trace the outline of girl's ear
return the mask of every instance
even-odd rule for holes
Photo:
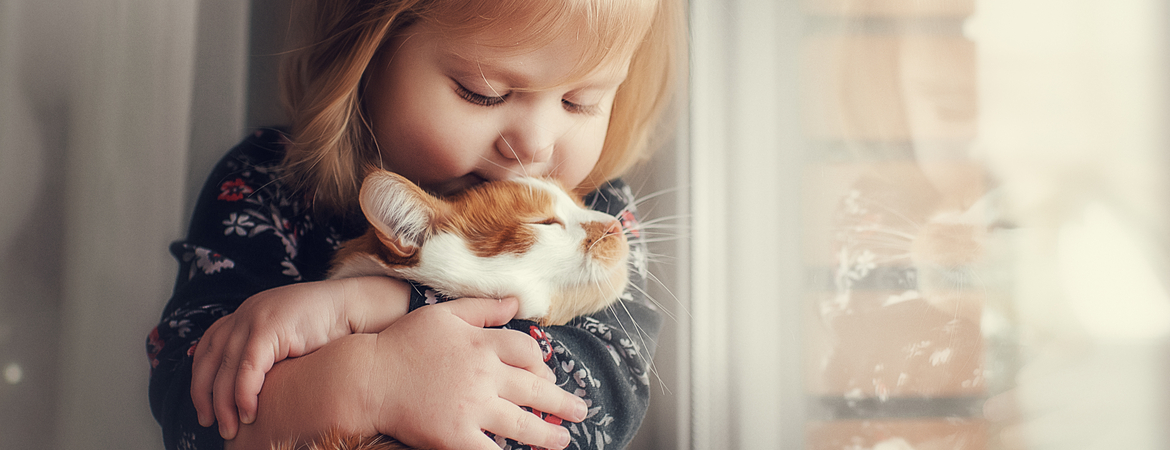
[[[364,215],[374,228],[379,239],[389,250],[402,257],[407,258],[413,255],[429,235],[430,230],[446,205],[400,175],[385,170],[377,169],[366,176],[360,191],[359,202]]]

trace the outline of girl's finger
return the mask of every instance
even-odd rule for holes
[[[500,450],[501,446],[496,443],[485,433],[481,431],[473,431],[467,438],[462,440],[451,447],[452,448],[472,450]]]
[[[551,380],[553,374],[544,361],[542,351],[536,340],[520,331],[504,329],[488,329],[483,331],[487,333],[501,362],[510,366],[521,368],[536,375]]]
[[[196,409],[198,421],[204,427],[211,426],[215,420],[215,415],[212,406],[212,391],[214,379],[222,360],[222,352],[216,338],[214,323],[196,346],[192,369],[192,377],[190,394]]]
[[[491,414],[484,421],[485,429],[494,433],[532,446],[553,449],[562,449],[568,446],[570,439],[569,431],[564,427],[547,422],[539,416],[531,412],[526,411],[503,399],[497,399],[498,405],[494,410],[495,414]]]
[[[224,348],[222,360],[215,378],[212,397],[213,407],[221,436],[225,439],[229,440],[234,438],[238,427],[238,413],[235,403],[235,384],[239,370],[239,364],[242,354],[242,349],[247,341],[249,332],[244,331],[232,334]]]
[[[258,406],[258,395],[262,387],[267,371],[271,369],[275,362],[277,349],[271,346],[253,339],[245,352],[238,369],[235,390],[235,402],[241,423],[249,424],[253,423]]]
[[[461,298],[431,306],[433,308],[442,308],[459,317],[472,326],[483,328],[488,327],[502,326],[514,317],[519,307],[517,299],[513,298],[503,299]]]
[[[527,406],[572,422],[580,422],[586,418],[587,412],[587,405],[583,400],[575,395],[560,388],[553,383],[527,372],[514,368],[509,369],[513,371],[499,391],[500,397],[516,405]]]

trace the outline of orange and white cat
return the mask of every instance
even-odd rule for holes
[[[436,198],[394,172],[375,170],[365,178],[360,195],[360,206],[371,226],[366,234],[343,244],[334,258],[330,279],[375,275],[388,276],[421,283],[445,297],[518,298],[520,305],[516,318],[536,320],[542,325],[562,325],[575,317],[600,311],[616,302],[627,286],[629,247],[620,222],[611,215],[589,209],[554,180],[527,178],[487,182],[448,198]],[[386,436],[351,436],[333,431],[299,448],[311,450],[381,450],[410,448]],[[273,449],[291,449],[292,445],[279,443]]]
[[[475,297],[495,298],[516,297],[520,303],[517,318],[538,320],[543,325],[560,325],[577,316],[599,311],[616,301],[628,283],[628,244],[619,221],[611,215],[588,209],[556,182],[550,179],[522,178],[484,183],[447,199],[435,198],[396,173],[378,170],[368,175],[361,190],[360,205],[372,228],[363,236],[345,243],[335,257],[330,278],[382,275],[420,282],[446,298]]]

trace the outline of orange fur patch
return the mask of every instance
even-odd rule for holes
[[[411,448],[390,437],[382,435],[367,437],[352,435],[347,435],[337,430],[330,430],[323,435],[311,442],[302,444],[298,446],[292,443],[286,442],[273,444],[272,450],[407,450]]]
[[[366,254],[373,255],[384,264],[393,267],[411,267],[419,264],[420,258],[417,252],[408,257],[404,257],[394,252],[379,239],[377,230],[371,227],[365,234],[359,237],[345,242],[335,255],[333,261],[333,266],[336,267],[338,263],[356,254]]]
[[[620,225],[615,219],[609,222],[589,222],[581,224],[588,235],[582,244],[583,254],[591,254],[594,258],[604,261],[614,261],[623,256],[627,245],[624,239],[620,238],[622,232]]]
[[[437,225],[438,231],[447,231],[463,237],[474,254],[480,257],[489,257],[507,253],[524,254],[536,243],[536,232],[524,224],[538,222],[554,216],[555,198],[547,191],[516,182],[495,182],[480,185],[448,199],[452,208],[453,214]]]

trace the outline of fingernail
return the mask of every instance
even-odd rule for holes
[[[246,424],[250,424],[254,422],[255,418],[249,413],[243,411],[239,411],[239,415],[242,423]]]
[[[578,418],[578,422],[585,419],[588,413],[588,409],[587,406],[583,400],[579,400],[576,404],[574,411],[574,417]]]
[[[557,447],[562,449],[567,447],[570,443],[571,438],[568,430],[564,428],[561,428],[556,439],[557,443]]]

